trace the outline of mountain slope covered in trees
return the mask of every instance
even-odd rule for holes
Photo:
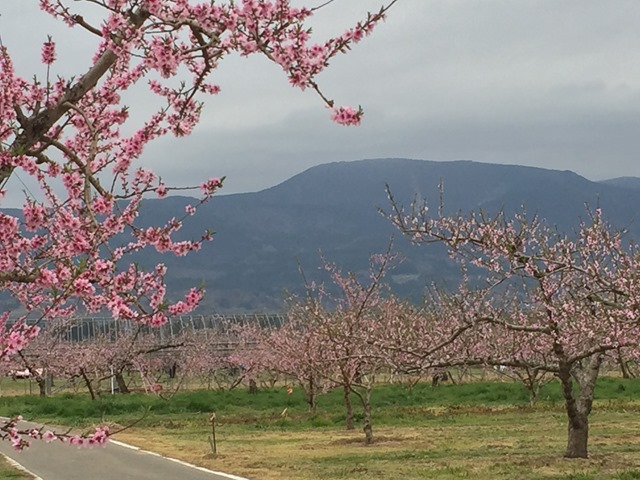
[[[170,266],[168,282],[178,292],[192,285],[205,284],[208,294],[202,310],[208,312],[279,311],[285,291],[300,292],[304,281],[299,266],[308,280],[321,280],[321,255],[349,270],[365,271],[369,253],[384,251],[393,235],[395,248],[407,258],[391,275],[391,285],[399,294],[419,298],[425,287],[434,282],[446,286],[455,286],[458,270],[440,246],[418,247],[410,245],[378,210],[390,210],[384,184],[389,185],[396,199],[407,206],[415,198],[426,201],[436,213],[440,202],[439,184],[444,186],[444,213],[481,209],[491,215],[502,209],[512,212],[524,206],[528,215],[540,215],[561,231],[570,232],[587,214],[586,206],[602,208],[607,219],[618,228],[626,228],[634,238],[640,238],[640,227],[636,205],[640,204],[640,183],[630,179],[592,182],[572,172],[518,166],[485,164],[466,161],[436,162],[401,159],[379,159],[325,164],[314,167],[278,185],[260,192],[218,196],[186,222],[182,235],[197,237],[205,227],[216,231],[214,239],[201,252],[182,258],[146,254],[139,259],[142,265],[160,259]],[[181,216],[191,199],[184,197],[172,197],[160,200],[147,200],[142,213],[141,224],[152,224],[169,215]]]
[[[443,188],[444,213],[482,211],[492,216],[502,209],[509,213],[525,208],[528,215],[539,215],[560,231],[570,233],[588,214],[587,208],[601,208],[605,216],[617,229],[627,229],[631,238],[640,240],[640,179],[627,176],[594,183],[572,172],[510,165],[485,164],[467,161],[441,162],[400,159],[378,159],[324,164],[309,169],[276,186],[259,192],[218,196],[200,208],[195,216],[187,218],[179,238],[198,238],[207,227],[215,232],[214,240],[205,244],[201,251],[180,258],[145,251],[137,255],[137,263],[148,267],[164,261],[169,267],[167,282],[175,300],[192,286],[205,286],[207,294],[199,312],[206,313],[276,312],[281,310],[285,292],[303,293],[304,281],[323,281],[322,257],[350,271],[366,272],[370,253],[384,252],[393,236],[395,250],[406,258],[387,280],[397,294],[419,300],[426,287],[435,283],[446,288],[456,288],[460,270],[449,258],[441,245],[413,247],[378,210],[391,210],[385,187],[387,183],[398,202],[408,207],[413,200],[426,201],[436,215],[440,204],[440,184]],[[195,201],[187,196],[145,200],[137,225],[158,225],[170,218],[184,216],[186,206]],[[0,305],[12,301],[0,298]]]

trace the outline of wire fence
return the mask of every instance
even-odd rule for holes
[[[146,334],[151,334],[157,337],[161,341],[167,341],[189,332],[209,335],[227,333],[233,326],[254,325],[266,329],[275,329],[281,327],[287,320],[287,314],[272,313],[270,314],[224,314],[194,315],[175,317],[170,318],[168,322],[159,327],[143,326],[141,331]],[[114,341],[123,336],[128,336],[140,329],[140,324],[129,320],[117,320],[110,317],[78,317],[71,319],[66,319],[62,322],[54,320],[40,322],[39,326],[45,331],[49,328],[55,328],[57,336],[69,342],[77,343],[90,341],[98,337],[110,339]]]

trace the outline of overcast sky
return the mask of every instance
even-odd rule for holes
[[[366,112],[361,127],[340,127],[330,121],[328,111],[313,93],[293,90],[278,67],[260,58],[227,60],[213,78],[222,86],[222,93],[207,103],[201,123],[193,135],[185,139],[165,138],[146,150],[143,160],[172,184],[193,184],[213,175],[227,175],[226,193],[253,191],[272,186],[316,164],[365,158],[400,157],[434,160],[467,160],[525,165],[573,171],[593,180],[622,176],[640,176],[640,1],[630,0],[399,0],[385,23],[347,55],[333,60],[331,68],[317,79],[328,96],[343,105],[362,105]],[[60,26],[37,10],[38,0],[2,0],[0,23],[1,38],[15,58],[19,72],[28,77],[43,74],[39,60],[41,44],[50,33],[59,44],[59,60],[56,65],[61,74],[81,74],[93,56],[92,41],[84,32]],[[370,8],[377,9],[383,0],[337,0],[319,12],[313,24],[318,40],[343,31]],[[295,4],[317,5],[321,0],[298,0]]]

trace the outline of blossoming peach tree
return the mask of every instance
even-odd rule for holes
[[[390,216],[393,222],[417,244],[444,243],[454,258],[473,265],[503,306],[500,310],[488,315],[474,327],[466,352],[466,363],[498,365],[553,374],[558,378],[564,399],[568,423],[566,458],[584,458],[588,457],[589,417],[592,409],[597,379],[606,356],[618,357],[621,348],[637,359],[640,337],[640,287],[638,246],[629,241],[605,221],[600,209],[590,212],[589,220],[581,223],[573,235],[562,234],[537,217],[527,217],[524,211],[509,217],[504,211],[492,217],[480,212],[450,216],[430,212],[427,205],[414,204],[410,211],[403,210],[392,198],[393,211]]]
[[[153,171],[135,166],[146,145],[164,135],[189,136],[198,122],[204,99],[221,91],[208,77],[228,55],[262,55],[281,67],[293,87],[314,90],[330,109],[333,121],[345,125],[358,125],[362,116],[361,108],[337,107],[320,89],[315,78],[337,54],[344,53],[373,30],[396,0],[389,2],[338,37],[312,44],[308,19],[322,6],[294,8],[289,0],[196,1],[184,0],[39,0],[41,10],[66,24],[81,41],[82,34],[95,37],[100,45],[84,71],[69,79],[57,74],[55,38],[47,38],[41,49],[41,64],[35,71],[46,72],[46,78],[20,76],[13,67],[12,52],[0,44],[0,203],[16,174],[38,186],[25,199],[20,213],[0,212],[0,290],[18,306],[0,313],[0,359],[6,359],[26,348],[46,319],[69,317],[77,313],[107,312],[117,319],[127,319],[154,326],[164,324],[169,316],[187,313],[196,307],[204,292],[194,287],[181,301],[169,302],[164,282],[165,268],[161,263],[147,272],[126,258],[129,254],[147,248],[182,256],[197,249],[212,236],[207,232],[192,241],[173,241],[173,234],[181,228],[181,218],[170,218],[165,224],[141,229],[134,224],[143,198],[147,193],[162,197],[177,186],[166,185]],[[56,438],[76,444],[104,443],[109,430],[101,427],[86,437],[59,436],[44,430],[20,431],[17,418],[0,424],[0,436],[20,449],[29,444],[24,435],[51,441]],[[121,99],[123,92],[147,87],[157,97],[158,109],[141,124],[132,129],[129,111]],[[222,187],[223,179],[213,178],[201,184],[199,198],[184,212],[186,217]],[[91,22],[76,11],[80,3],[95,9]]]

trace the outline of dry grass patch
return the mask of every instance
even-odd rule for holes
[[[414,427],[384,427],[375,430],[377,440],[374,446],[364,447],[362,432],[328,428],[299,431],[245,431],[232,427],[219,429],[219,455],[215,458],[211,455],[205,430],[165,428],[132,429],[119,436],[121,440],[202,466],[258,480],[391,479],[415,480],[429,478],[441,480],[468,478],[479,480],[547,479],[590,480],[618,479],[625,480],[640,479],[640,422],[634,414],[623,412],[606,412],[593,416],[591,458],[587,460],[569,460],[562,458],[566,429],[564,416],[547,412],[533,411],[528,413],[479,414],[475,413],[439,417]]]

